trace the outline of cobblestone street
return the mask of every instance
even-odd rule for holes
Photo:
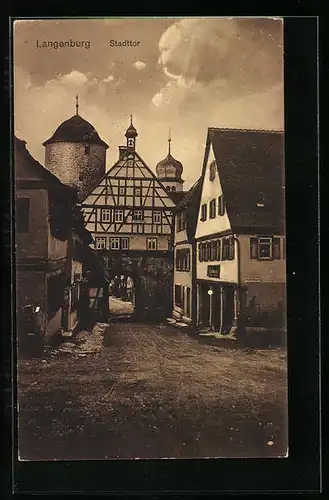
[[[182,458],[205,457],[284,456],[287,446],[285,433],[287,396],[286,385],[286,352],[282,349],[255,350],[245,349],[227,341],[212,343],[169,325],[152,325],[118,322],[99,330],[89,342],[98,342],[96,348],[77,353],[74,348],[65,350],[50,350],[40,358],[20,360],[18,367],[19,385],[19,436],[20,458],[25,460],[60,459],[108,459],[176,457]]]

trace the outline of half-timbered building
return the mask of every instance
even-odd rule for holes
[[[82,203],[86,227],[93,235],[94,247],[103,256],[105,265],[110,275],[128,272],[133,273],[136,280],[136,269],[144,269],[139,274],[161,277],[166,285],[171,286],[171,275],[172,211],[175,205],[166,190],[164,185],[155,175],[136,150],[136,139],[138,135],[131,118],[131,123],[125,134],[126,138],[126,146],[119,146],[119,157],[117,161],[85,198]],[[164,294],[167,287],[162,287]]]

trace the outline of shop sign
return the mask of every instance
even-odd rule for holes
[[[216,278],[220,278],[220,265],[208,265],[207,268],[207,276],[210,277]]]
[[[254,283],[258,282],[257,283],[261,281],[260,277],[247,277],[249,278],[245,278],[245,282],[248,283]]]

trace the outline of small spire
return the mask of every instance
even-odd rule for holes
[[[130,125],[133,125],[133,116],[134,115],[130,114]]]
[[[76,105],[75,103],[76,111],[76,115],[78,115],[79,105],[79,99],[77,94],[76,97]]]
[[[168,153],[171,154],[171,127],[169,127],[168,143]]]

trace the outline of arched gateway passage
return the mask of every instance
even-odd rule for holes
[[[171,297],[172,289],[171,267],[168,260],[168,256],[158,257],[143,256],[113,255],[110,251],[108,254],[103,256],[104,267],[110,284],[109,305],[110,317],[129,317],[132,319],[140,321],[158,321],[164,318],[170,314]]]

